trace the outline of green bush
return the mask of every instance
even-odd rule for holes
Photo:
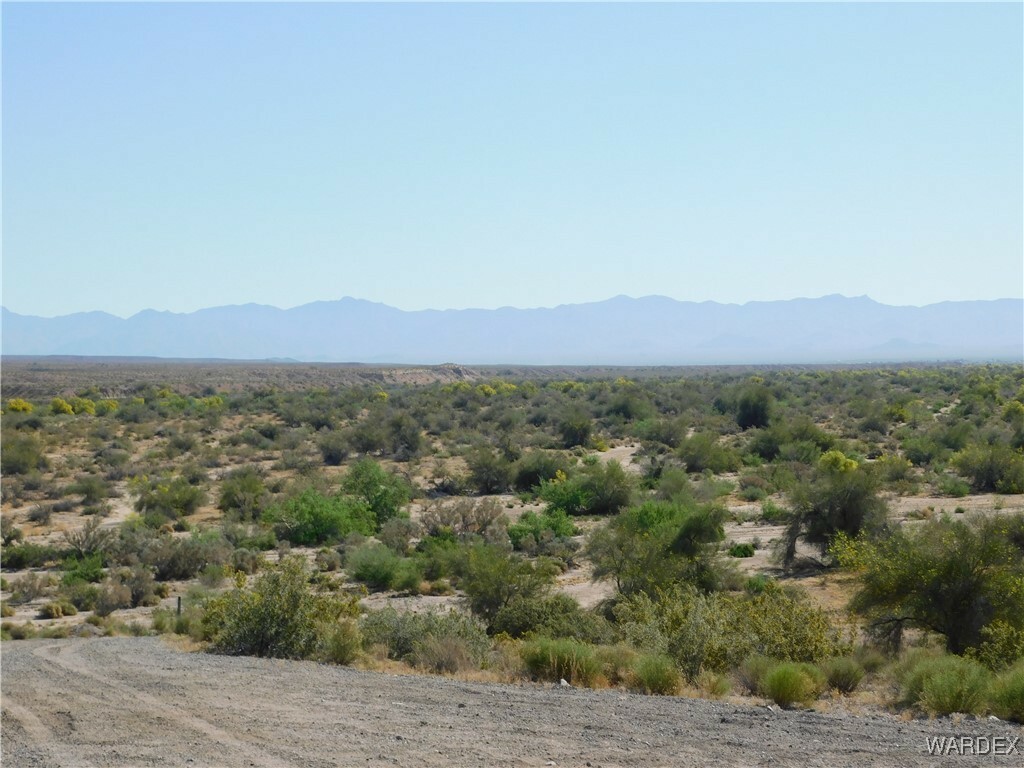
[[[62,552],[54,546],[29,543],[5,546],[3,553],[3,567],[16,570],[44,567],[61,558]]]
[[[609,622],[600,615],[583,610],[575,599],[564,593],[533,598],[517,597],[498,611],[491,625],[491,631],[495,634],[503,633],[515,638],[536,634],[551,637],[567,637],[594,644],[609,643],[613,638],[614,632]]]
[[[409,503],[413,494],[412,486],[403,478],[384,469],[373,459],[364,458],[353,465],[342,481],[342,488],[344,492],[366,502],[376,519],[376,530],[400,514],[402,507]]]
[[[358,657],[361,647],[361,636],[357,622],[352,617],[343,617],[322,629],[317,656],[319,660],[334,664],[345,665],[351,664]]]
[[[464,653],[477,666],[481,663],[490,647],[490,641],[483,626],[478,620],[459,612],[398,613],[393,607],[377,611],[372,611],[363,616],[360,623],[364,647],[383,646],[390,658],[428,665],[445,658],[447,652],[457,648],[459,654]]]
[[[1000,674],[993,683],[991,690],[991,707],[995,715],[1003,719],[1024,723],[1024,660],[1021,660],[1013,667]]]
[[[1008,445],[996,444],[992,445],[976,444],[965,449],[954,456],[952,462],[960,472],[970,478],[972,487],[978,492],[994,492],[1010,494],[1024,494],[1024,453],[1015,450]]]
[[[469,468],[469,481],[479,494],[496,494],[505,492],[511,486],[513,469],[511,463],[504,457],[487,448],[481,448],[474,451],[467,456],[466,461]]]
[[[136,510],[144,515],[148,523],[155,527],[166,521],[193,514],[205,501],[206,495],[202,488],[192,484],[184,477],[152,479],[141,477],[132,480],[129,484],[130,491],[136,498],[134,505]]]
[[[568,638],[541,638],[525,641],[520,648],[521,657],[529,672],[537,679],[557,682],[563,678],[571,684],[587,687],[593,684],[601,671],[601,663],[591,645]]]
[[[337,543],[353,532],[368,536],[373,534],[376,528],[376,516],[364,500],[346,496],[325,496],[314,489],[308,489],[290,498],[280,505],[272,508],[265,514],[265,518],[274,525],[276,536],[299,546],[316,546],[328,543]]]
[[[681,684],[681,676],[672,658],[664,654],[646,654],[638,657],[634,663],[633,676],[635,686],[646,693],[660,695],[671,695],[677,693]]]
[[[754,654],[744,659],[737,669],[736,674],[739,681],[749,693],[756,695],[762,694],[763,690],[762,682],[767,673],[775,666],[777,662],[761,654]]]
[[[754,544],[745,542],[734,544],[729,548],[728,553],[731,557],[738,558],[746,558],[753,557],[755,553]]]
[[[865,670],[856,659],[848,657],[840,657],[827,660],[821,664],[822,671],[825,675],[829,689],[834,689],[843,694],[850,694],[858,687],[864,676]]]
[[[554,580],[556,570],[548,563],[534,563],[489,545],[476,545],[467,551],[462,576],[458,584],[466,595],[467,602],[473,613],[489,623],[493,622],[498,612],[515,599],[531,599],[544,594]]]
[[[262,472],[256,467],[249,466],[233,470],[226,475],[222,482],[217,507],[222,511],[242,520],[258,520],[269,500],[269,495],[266,489]]]
[[[562,509],[551,509],[539,514],[529,511],[524,512],[517,522],[508,528],[508,534],[515,549],[531,551],[548,538],[568,538],[575,535],[577,529],[567,514]]]
[[[368,544],[351,551],[346,557],[346,567],[352,578],[365,584],[375,591],[386,590],[392,587],[396,579],[402,559],[387,547],[381,544]]]
[[[39,469],[44,469],[47,465],[42,446],[37,437],[29,435],[25,436],[21,435],[9,437],[5,429],[0,448],[0,471],[5,475],[24,475]]]
[[[569,469],[569,463],[561,453],[537,450],[526,452],[513,466],[513,486],[517,491],[524,492],[532,491],[540,486],[542,482],[554,479],[560,470],[564,475]]]
[[[951,714],[955,712],[977,714],[982,714],[987,706],[991,681],[991,673],[980,664],[960,657],[950,656],[932,665],[927,665],[917,704],[932,714],[941,715]]]
[[[948,714],[953,712],[980,713],[984,710],[992,675],[978,662],[951,654],[940,654],[922,650],[907,655],[897,670],[897,675],[901,689],[901,702],[906,705],[917,706],[936,714]]]
[[[781,707],[788,708],[798,703],[806,704],[816,699],[821,692],[823,680],[820,672],[809,664],[788,662],[783,662],[775,666],[766,673],[761,682],[762,693]]]
[[[324,637],[331,639],[329,629],[341,620],[353,617],[358,611],[357,600],[313,592],[308,583],[309,574],[304,558],[289,557],[259,576],[250,590],[238,585],[227,594],[209,601],[203,621],[211,640],[211,651],[232,655],[248,655],[285,658],[311,658],[322,650],[321,645]]]

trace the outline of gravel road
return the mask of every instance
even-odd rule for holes
[[[950,736],[1020,738],[1024,730],[1010,724],[985,720],[904,722],[891,715],[857,716],[845,713],[785,712],[718,702],[553,687],[480,684],[433,677],[387,675],[313,663],[226,657],[178,651],[157,637],[3,642],[2,649],[2,766],[480,766],[757,766],[859,768],[863,766],[1024,765],[1024,738],[1013,755],[929,757],[925,746],[927,737]]]

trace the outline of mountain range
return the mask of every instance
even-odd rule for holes
[[[3,355],[152,357],[197,359],[278,360],[412,364],[645,365],[900,362],[955,360],[1024,360],[1024,300],[950,301],[921,307],[884,305],[869,298],[832,295],[819,298],[730,304],[680,301],[660,296],[633,298],[622,296],[598,302],[533,309],[403,310],[355,298],[316,302],[286,310],[255,304],[216,307],[187,313],[146,310],[125,319],[99,311],[49,318],[21,315],[2,308]]]

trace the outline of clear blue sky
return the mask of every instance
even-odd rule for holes
[[[3,3],[3,304],[16,312],[49,316],[98,308],[124,317],[144,308],[189,311],[208,306],[253,302],[285,307],[350,295],[407,309],[555,305],[626,295],[737,302],[843,293],[900,305],[1024,295],[1022,4],[680,5],[208,5],[204,4],[22,5]]]

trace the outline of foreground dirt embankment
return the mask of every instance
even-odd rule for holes
[[[859,716],[843,713],[784,712],[717,702],[538,686],[516,687],[415,676],[392,676],[312,663],[225,657],[177,651],[158,638],[6,642],[1,649],[3,766],[384,766],[819,766],[857,768],[864,766],[1019,765],[1019,757],[928,757],[925,738],[939,736],[1020,737],[1021,728],[989,720],[903,722],[890,715]]]

